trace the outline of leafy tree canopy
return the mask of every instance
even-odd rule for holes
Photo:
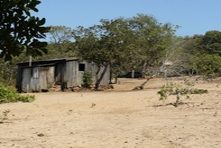
[[[50,26],[50,29],[48,33],[47,32],[47,36],[49,36],[50,42],[51,43],[61,44],[67,41],[69,41],[73,40],[73,37],[72,32],[73,32],[72,28],[64,26]]]
[[[45,54],[47,51],[45,47],[47,46],[47,43],[39,40],[40,39],[44,39],[45,37],[45,33],[48,32],[49,28],[47,27],[42,27],[45,23],[45,18],[41,19],[37,17],[31,15],[30,11],[38,12],[38,10],[36,6],[41,3],[40,0],[0,0],[0,57],[6,59],[4,60],[9,60],[14,56],[18,56],[20,53],[25,52],[28,54],[35,56],[36,55],[41,55],[43,51]]]
[[[200,44],[202,45],[203,49],[204,50],[208,52],[210,54],[217,54],[221,55],[221,32],[216,30],[214,30],[206,32],[204,36],[203,36],[201,41]]]
[[[156,19],[151,16],[139,14],[132,18],[124,19],[126,18],[120,18],[112,20],[108,20],[102,19],[100,25],[95,25],[91,27],[87,28],[82,27],[78,27],[73,33],[75,40],[75,49],[78,49],[79,54],[82,58],[91,60],[100,65],[106,66],[110,65],[114,68],[118,69],[123,67],[128,70],[132,70],[132,68],[136,68],[143,63],[145,68],[148,65],[144,63],[155,64],[155,61],[159,60],[160,56],[162,56],[162,52],[167,48],[170,43],[175,31],[176,27],[168,23],[164,24],[159,23]]]

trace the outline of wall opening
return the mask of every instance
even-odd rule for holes
[[[79,63],[79,71],[85,71],[85,64]]]

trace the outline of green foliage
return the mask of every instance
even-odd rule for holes
[[[203,50],[210,54],[219,54],[221,57],[221,32],[216,30],[211,30],[213,31],[207,31],[203,37],[202,38],[201,42],[200,42],[202,49]]]
[[[95,107],[97,105],[94,103],[92,103],[91,108]]]
[[[72,32],[73,32],[71,28],[70,27],[62,26],[50,26],[50,29],[48,33],[47,34],[49,38],[51,43],[62,44],[67,41],[71,41],[73,38]]]
[[[221,65],[221,57],[219,55],[213,54],[202,54],[204,55],[199,55],[199,57],[197,57],[197,60],[196,67],[195,67],[199,73],[207,77],[211,77],[209,78],[216,76],[218,73],[218,76],[220,71]]]
[[[173,85],[175,84],[171,83],[169,84],[164,85],[160,88],[162,89],[156,93],[159,95],[160,95],[160,96],[159,100],[163,100],[167,99],[168,95],[172,93],[173,92],[174,92],[173,88],[174,90]]]
[[[215,76],[219,76],[221,65],[221,32],[219,31],[214,30],[212,31],[208,31],[204,34],[206,35],[196,35],[190,38],[187,38],[187,43],[185,47],[183,48],[187,49],[183,52],[186,52],[190,58],[189,57],[189,62],[187,62],[190,68],[191,67],[197,73],[195,74],[203,75],[210,78]]]
[[[62,26],[50,26],[50,29],[48,33],[47,32],[47,36],[49,39],[49,43],[47,47],[48,53],[42,57],[40,58],[46,59],[63,58],[72,57],[76,56],[76,50],[73,49],[73,37],[72,32],[73,32],[71,28],[70,27]]]
[[[90,88],[93,83],[92,76],[93,78],[93,76],[92,72],[86,71],[85,73],[84,71],[83,80],[83,85],[81,86],[88,88]]]
[[[167,99],[169,95],[177,95],[177,99],[175,105],[177,107],[179,99],[180,99],[180,96],[178,95],[185,96],[187,97],[185,98],[190,98],[189,94],[198,94],[207,93],[207,90],[198,89],[196,88],[191,88],[194,86],[194,82],[193,82],[188,79],[184,79],[184,82],[181,84],[173,83],[169,83],[165,85],[162,86],[160,91],[157,92],[158,95],[160,95],[159,100],[163,100]]]
[[[191,37],[186,37],[182,39],[186,42],[182,48],[182,58],[186,60],[184,60],[180,62],[180,68],[184,68],[185,73],[190,73],[194,74],[203,75],[210,78],[217,76],[220,76],[221,60],[221,32],[219,31],[208,31],[203,35],[195,35]],[[177,55],[173,57],[177,58]]]
[[[0,57],[5,59],[6,60],[11,60],[12,56],[17,56],[22,53],[24,52],[29,55],[29,54],[34,56],[37,55],[42,55],[42,53],[46,53],[47,52],[45,47],[47,46],[47,42],[40,41],[37,39],[43,39],[46,37],[45,34],[50,29],[47,27],[42,27],[45,23],[45,18],[41,19],[38,18],[31,15],[30,11],[38,12],[38,9],[35,7],[42,2],[38,0],[1,0],[0,3],[0,47],[1,51],[0,53]]]
[[[174,35],[175,27],[169,23],[165,24],[159,23],[154,17],[141,14],[139,14],[135,17],[126,19],[120,18],[112,20],[101,19],[101,25],[95,25],[89,28],[85,28],[81,26],[74,30],[73,35],[76,42],[74,44],[74,49],[77,49],[80,57],[90,60],[98,64],[99,67],[104,66],[106,69],[108,65],[112,65],[111,70],[113,75],[118,75],[120,71],[137,70],[141,70],[143,66],[143,63],[147,63],[144,67],[152,65],[159,64],[159,58],[163,55],[163,51],[167,48],[170,43],[172,38]],[[96,85],[99,84],[105,71],[103,71],[101,75],[97,80]],[[119,70],[119,66],[122,70]]]
[[[0,83],[0,104],[2,103],[17,102],[19,101],[24,102],[31,102],[35,100],[35,96],[31,95],[21,95],[16,92],[15,88],[14,88],[10,86],[8,86],[4,84]]]
[[[15,84],[15,80],[17,67],[16,63],[14,59],[11,61],[10,62],[8,61],[5,62],[3,59],[0,59],[0,82],[5,83],[3,84],[11,85]]]

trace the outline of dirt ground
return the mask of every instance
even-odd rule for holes
[[[90,92],[57,92],[35,93],[37,99],[31,103],[16,103],[0,104],[0,148],[221,148],[221,97],[220,99],[221,88],[220,80],[211,82],[197,81],[195,87],[209,90],[207,94],[195,95],[191,95],[189,99],[182,98],[183,105],[176,108],[167,104],[175,102],[175,96],[171,96],[165,101],[159,101],[159,96],[157,93],[161,86],[166,83],[166,80],[157,78],[149,81],[146,85],[143,90],[130,91],[136,86],[145,81],[136,79],[125,79],[121,78],[118,84],[114,84],[114,90]],[[183,78],[171,78],[167,81],[176,82]],[[5,117],[2,112],[9,111]]]

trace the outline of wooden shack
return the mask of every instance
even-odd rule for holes
[[[84,72],[89,71],[93,73],[93,81],[95,84],[97,78],[96,73],[98,69],[98,66],[93,62],[84,60],[80,62],[78,58],[65,58],[63,59],[54,59],[50,60],[29,62],[21,63],[17,64],[18,66],[16,85],[18,92],[39,92],[46,91],[55,85],[61,85],[65,83],[69,89],[70,88],[77,86],[81,86],[83,78]],[[110,69],[108,68],[106,73],[103,78],[101,85],[108,85],[109,81],[109,79]],[[98,78],[101,74],[101,69],[99,74],[98,72]]]

